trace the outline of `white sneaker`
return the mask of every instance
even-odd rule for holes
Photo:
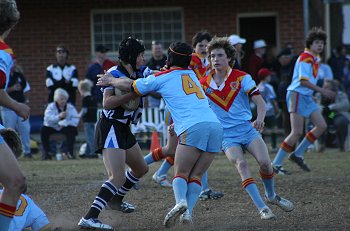
[[[281,197],[277,195],[276,195],[274,199],[271,201],[267,198],[266,198],[268,203],[276,205],[282,209],[283,210],[287,212],[293,211],[294,207],[293,203],[288,200]]]
[[[273,213],[270,208],[267,207],[263,209],[260,212],[260,216],[262,220],[267,220],[276,218],[276,217]]]
[[[100,221],[97,219],[92,218],[88,219],[82,218],[81,219],[77,225],[83,228],[93,229],[102,230],[114,230],[113,227],[110,226],[106,224],[104,224]]]
[[[189,210],[186,210],[180,217],[180,223],[185,224],[187,224],[192,225],[193,223],[191,213],[190,215]]]
[[[167,180],[167,176],[165,175],[158,176],[157,173],[158,172],[155,172],[152,177],[153,180],[161,186],[166,187],[172,187],[172,184]]]
[[[174,206],[174,208],[170,210],[170,211],[166,216],[163,223],[165,227],[169,228],[170,227],[174,225],[176,220],[177,220],[179,216],[183,214],[187,209],[187,202],[184,200],[182,200]]]

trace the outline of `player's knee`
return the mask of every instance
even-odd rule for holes
[[[267,174],[272,172],[272,168],[271,163],[267,161],[262,161],[264,162],[260,162],[260,171]]]
[[[243,170],[248,168],[248,164],[246,160],[242,159],[237,159],[235,163],[236,166],[238,170]]]
[[[303,131],[292,131],[292,134],[291,134],[294,139],[297,140],[303,135]]]
[[[135,177],[140,178],[144,176],[148,171],[149,169],[148,165],[145,164],[145,165],[134,170],[132,170],[134,174]]]
[[[317,127],[322,133],[326,131],[327,127],[327,124],[326,123],[322,123],[317,126]]]
[[[26,179],[24,175],[20,174],[19,175],[14,177],[8,185],[8,189],[14,192],[19,194],[24,193],[25,193],[27,188]]]

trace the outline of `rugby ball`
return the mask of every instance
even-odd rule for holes
[[[137,109],[140,103],[140,97],[138,97],[126,103],[121,105],[124,109],[129,111],[133,111]],[[125,94],[128,92],[118,89],[120,88],[116,88],[114,89],[115,93],[116,96],[120,96]]]

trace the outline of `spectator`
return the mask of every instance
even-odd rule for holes
[[[344,152],[345,140],[348,133],[348,126],[350,122],[350,115],[349,110],[350,106],[348,97],[343,91],[339,90],[339,86],[338,81],[334,80],[325,79],[323,86],[323,88],[336,92],[336,99],[330,99],[319,95],[322,110],[322,114],[328,126],[327,130],[320,138],[320,145],[321,143],[320,151],[324,151],[328,137],[331,133],[336,134],[337,139],[339,148],[341,152]]]
[[[152,70],[160,71],[160,68],[165,67],[167,58],[166,56],[163,52],[163,48],[162,44],[156,41],[152,41],[152,56],[145,66],[147,66]],[[160,98],[153,95],[149,95],[148,97],[147,95],[147,107],[159,107],[160,103]]]
[[[49,103],[47,107],[44,114],[44,120],[43,125],[41,129],[41,140],[43,145],[44,151],[42,158],[44,160],[51,159],[53,155],[50,151],[50,143],[49,139],[50,135],[58,133],[64,134],[66,137],[67,146],[68,150],[67,156],[70,158],[75,159],[74,148],[75,138],[77,134],[77,128],[79,121],[78,113],[73,105],[67,102],[69,97],[67,91],[61,88],[55,90],[53,98],[55,102]]]
[[[79,157],[83,157],[94,158],[98,156],[95,154],[94,141],[95,128],[95,124],[97,121],[97,104],[95,100],[91,95],[92,82],[90,80],[86,79],[81,81],[80,81],[78,85],[78,89],[82,97],[83,97],[82,102],[82,108],[79,114],[79,117],[82,118],[84,127],[84,131],[87,144],[87,147],[84,154],[83,154]]]
[[[346,58],[346,49],[343,45],[339,45],[333,50],[331,58],[328,60],[328,64],[329,64],[332,70],[334,75],[334,79],[338,80],[340,82],[344,81],[343,69],[345,64]]]
[[[58,45],[56,48],[56,55],[57,63],[51,65],[47,67],[46,74],[46,85],[49,90],[49,94],[48,101],[50,103],[54,101],[53,96],[56,89],[61,88],[65,89],[69,95],[68,103],[69,102],[75,105],[75,100],[76,92],[78,84],[78,74],[77,70],[75,66],[67,63],[69,52],[67,48],[62,45]]]
[[[319,68],[317,76],[318,80],[317,81],[317,86],[322,87],[325,80],[327,79],[332,80],[333,78],[333,73],[331,68],[327,63],[326,64],[322,58],[321,59],[319,64]]]
[[[341,89],[344,88],[344,91],[348,96],[350,100],[350,57],[347,57],[344,64],[344,70],[343,68],[344,78],[344,82],[343,84],[345,85],[340,86]]]
[[[240,37],[240,36],[233,34],[228,38],[228,39],[231,45],[235,47],[237,52],[237,56],[234,63],[233,69],[237,69],[242,70],[241,60],[244,58],[244,51],[242,50],[243,44],[247,43],[246,42],[246,39]]]
[[[107,70],[116,65],[117,65],[116,62],[111,61],[107,56],[107,52],[110,50],[108,48],[102,45],[100,45],[96,47],[95,52],[96,59],[94,63],[90,64],[87,71],[85,78],[90,80],[93,84],[93,86],[91,92],[97,103],[101,105],[102,103],[102,96],[103,96],[102,92],[99,87],[96,86],[97,80],[97,75],[99,74],[103,74],[106,69],[107,72]]]
[[[259,79],[257,78],[257,74],[260,69],[264,66],[265,62],[265,57],[267,44],[266,44],[265,40],[262,39],[254,41],[254,47],[253,45],[254,53],[249,58],[248,68],[248,72],[253,78],[257,85],[258,83],[259,85]]]
[[[282,111],[282,126],[284,129],[285,137],[289,134],[291,130],[290,121],[290,115],[287,109],[286,98],[287,93],[287,89],[291,82],[293,73],[294,65],[298,57],[293,55],[292,49],[288,48],[284,48],[278,55],[276,64],[274,66],[274,70],[276,74],[276,79],[273,80],[271,84],[273,85],[275,90],[277,93],[277,100],[279,107]]]
[[[12,128],[18,132],[21,138],[22,143],[24,152],[24,157],[28,158],[32,157],[30,146],[30,126],[29,119],[24,120],[18,115],[17,115],[15,111],[9,108],[5,107],[1,107],[1,114],[3,125],[7,128]],[[14,62],[14,66],[10,74],[10,78],[8,84],[7,92],[10,97],[14,100],[20,103],[29,103],[29,100],[27,98],[27,94],[30,89],[29,83],[27,81],[20,66],[16,65],[15,59]]]
[[[277,103],[276,99],[276,95],[274,90],[272,86],[269,82],[271,79],[272,72],[271,72],[266,68],[261,68],[258,72],[258,77],[260,81],[259,85],[257,86],[259,90],[261,95],[265,101],[266,105],[266,114],[264,122],[265,122],[265,127],[270,128],[271,130],[271,147],[273,152],[277,151],[276,143],[277,145],[277,118],[280,113],[280,110]]]

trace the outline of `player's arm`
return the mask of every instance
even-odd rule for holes
[[[261,133],[264,127],[264,121],[266,113],[266,105],[264,100],[260,94],[255,94],[251,96],[251,100],[256,104],[257,108],[257,117],[255,121],[253,123],[253,127],[255,127]]]
[[[114,90],[112,89],[106,89],[104,90],[103,99],[103,108],[106,109],[113,109],[126,103],[133,99],[137,98],[139,96],[134,92],[129,92],[123,95],[117,96],[114,94]],[[131,83],[129,86],[129,91],[130,89],[130,87]],[[116,79],[115,77],[114,79]]]
[[[101,74],[97,75],[98,79],[96,86],[110,86],[115,87],[123,91],[130,91],[130,86],[132,85],[133,81],[132,79],[128,78],[114,78],[112,74],[108,72],[105,72],[105,74]]]
[[[16,112],[16,114],[25,120],[28,119],[30,112],[30,108],[26,105],[22,103],[19,103],[14,100],[8,96],[7,92],[3,89],[0,89],[0,105],[10,109]]]
[[[314,91],[318,92],[324,96],[328,98],[334,99],[336,97],[336,93],[330,90],[323,88],[320,87],[316,85],[311,83],[309,80],[303,79],[299,81],[301,85],[306,87]]]
[[[299,72],[298,73],[299,75],[300,85],[308,88],[316,92],[318,92],[322,94],[324,96],[328,98],[334,99],[336,95],[333,91],[322,88],[314,84],[309,81],[310,78],[314,78],[313,75],[313,68],[311,63],[310,63],[307,58],[305,61],[301,61],[300,64]]]

